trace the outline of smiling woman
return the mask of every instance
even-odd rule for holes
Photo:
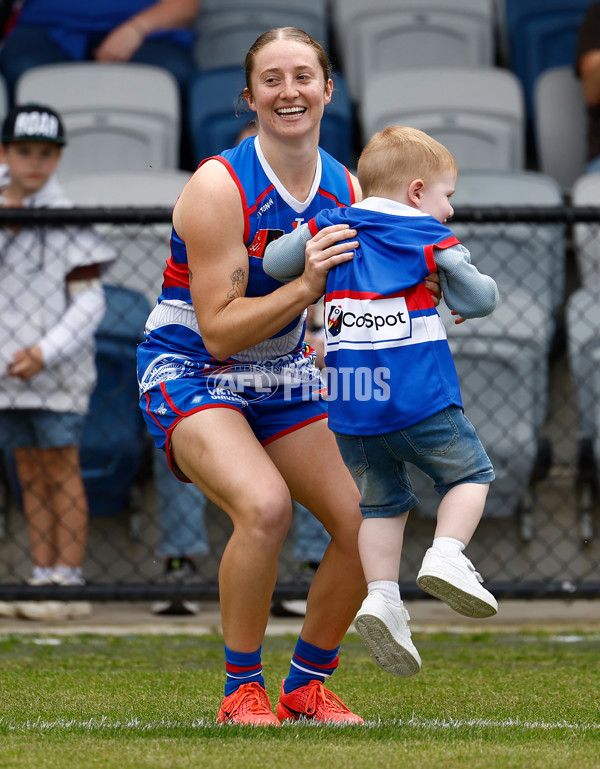
[[[350,205],[361,197],[358,183],[348,170],[318,146],[321,119],[334,91],[328,60],[321,46],[302,30],[282,27],[262,34],[247,53],[245,99],[256,116],[257,134],[201,164],[180,195],[173,213],[172,251],[165,273],[163,292],[148,321],[145,341],[138,350],[142,408],[156,444],[165,450],[172,470],[181,480],[193,482],[233,520],[233,531],[222,558],[219,577],[227,679],[219,721],[279,726],[280,720],[308,717],[321,722],[363,723],[323,683],[337,668],[339,646],[362,601],[366,589],[358,555],[357,536],[361,518],[356,487],[342,461],[326,419],[326,404],[313,350],[304,343],[306,309],[323,294],[329,268],[352,257],[344,240],[356,233],[340,226],[327,228],[308,244],[304,275],[285,285],[264,273],[262,257],[267,244],[327,208]],[[274,715],[263,683],[261,649],[276,581],[278,557],[292,518],[292,497],[311,511],[323,524],[332,538],[309,592],[306,617]],[[230,377],[231,372],[243,370],[243,376]]]

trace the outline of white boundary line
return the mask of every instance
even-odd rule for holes
[[[44,720],[41,716],[34,720],[30,719],[17,723],[0,718],[0,729],[15,732],[33,732],[64,731],[86,729],[91,732],[106,730],[127,730],[144,732],[159,729],[211,728],[217,725],[216,719],[195,719],[190,722],[166,719],[144,721],[135,717],[124,721],[112,720],[105,716],[85,720],[71,719]],[[412,717],[405,719],[381,719],[366,722],[365,726],[369,728],[410,727],[423,730],[459,731],[463,729],[523,729],[531,731],[552,731],[556,730],[581,732],[600,731],[600,722],[575,723],[567,721],[532,721],[513,718],[500,720],[488,719],[420,719]],[[301,726],[314,728],[322,725],[313,722],[299,723],[283,724],[287,728]]]

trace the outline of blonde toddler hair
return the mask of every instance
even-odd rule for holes
[[[457,173],[456,161],[447,148],[427,134],[415,128],[403,126],[391,126],[375,134],[363,149],[359,159],[357,169],[358,179],[364,196],[391,197],[400,189],[419,177],[427,183],[445,171],[452,170]]]

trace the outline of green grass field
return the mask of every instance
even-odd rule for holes
[[[594,769],[600,766],[600,634],[551,635],[539,634],[414,635],[423,660],[423,672],[409,679],[393,678],[377,668],[356,635],[348,635],[342,647],[339,666],[330,687],[367,721],[366,726],[340,727],[295,723],[276,728],[218,726],[215,720],[224,681],[222,639],[210,636],[193,637],[19,636],[0,637],[0,768],[5,769],[192,769],[217,768],[364,769]],[[291,637],[267,637],[263,646],[265,678],[274,705],[282,676],[286,673],[295,639]]]

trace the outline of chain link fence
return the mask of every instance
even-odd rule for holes
[[[598,535],[598,463],[600,445],[600,209],[566,206],[557,208],[464,208],[456,210],[451,228],[471,252],[474,263],[497,280],[501,301],[494,315],[457,326],[442,304],[441,308],[460,376],[466,413],[477,428],[496,470],[484,518],[467,552],[498,597],[600,597],[600,539]],[[11,452],[4,447],[0,491],[0,600],[48,599],[127,600],[217,598],[218,563],[232,528],[227,516],[189,485],[174,481],[150,442],[137,403],[135,352],[149,308],[160,291],[161,274],[169,252],[170,208],[105,209],[0,211],[0,275],[6,268],[6,253],[19,247],[19,232],[35,233],[37,248],[17,255],[35,280],[37,260],[51,258],[52,234],[60,231],[65,249],[83,228],[95,232],[90,247],[113,247],[117,258],[102,274],[108,308],[96,335],[97,386],[92,394],[80,451],[82,475],[90,508],[84,566],[85,586],[55,587],[30,585],[32,517],[28,523],[22,508],[22,489]],[[408,521],[400,580],[405,598],[425,597],[413,581],[433,534],[438,499],[426,479],[415,472],[410,474],[420,503]],[[299,509],[281,555],[277,595],[288,598],[305,597],[308,583],[301,576],[301,562],[316,559],[313,550],[326,545],[323,532]],[[5,377],[7,350],[18,348],[21,329],[14,327],[11,306],[20,299],[0,282],[1,376]],[[164,557],[178,548],[195,557],[198,572],[195,584],[163,584]],[[45,292],[41,287],[36,311],[44,315]],[[69,531],[64,536],[82,537],[81,531]]]

